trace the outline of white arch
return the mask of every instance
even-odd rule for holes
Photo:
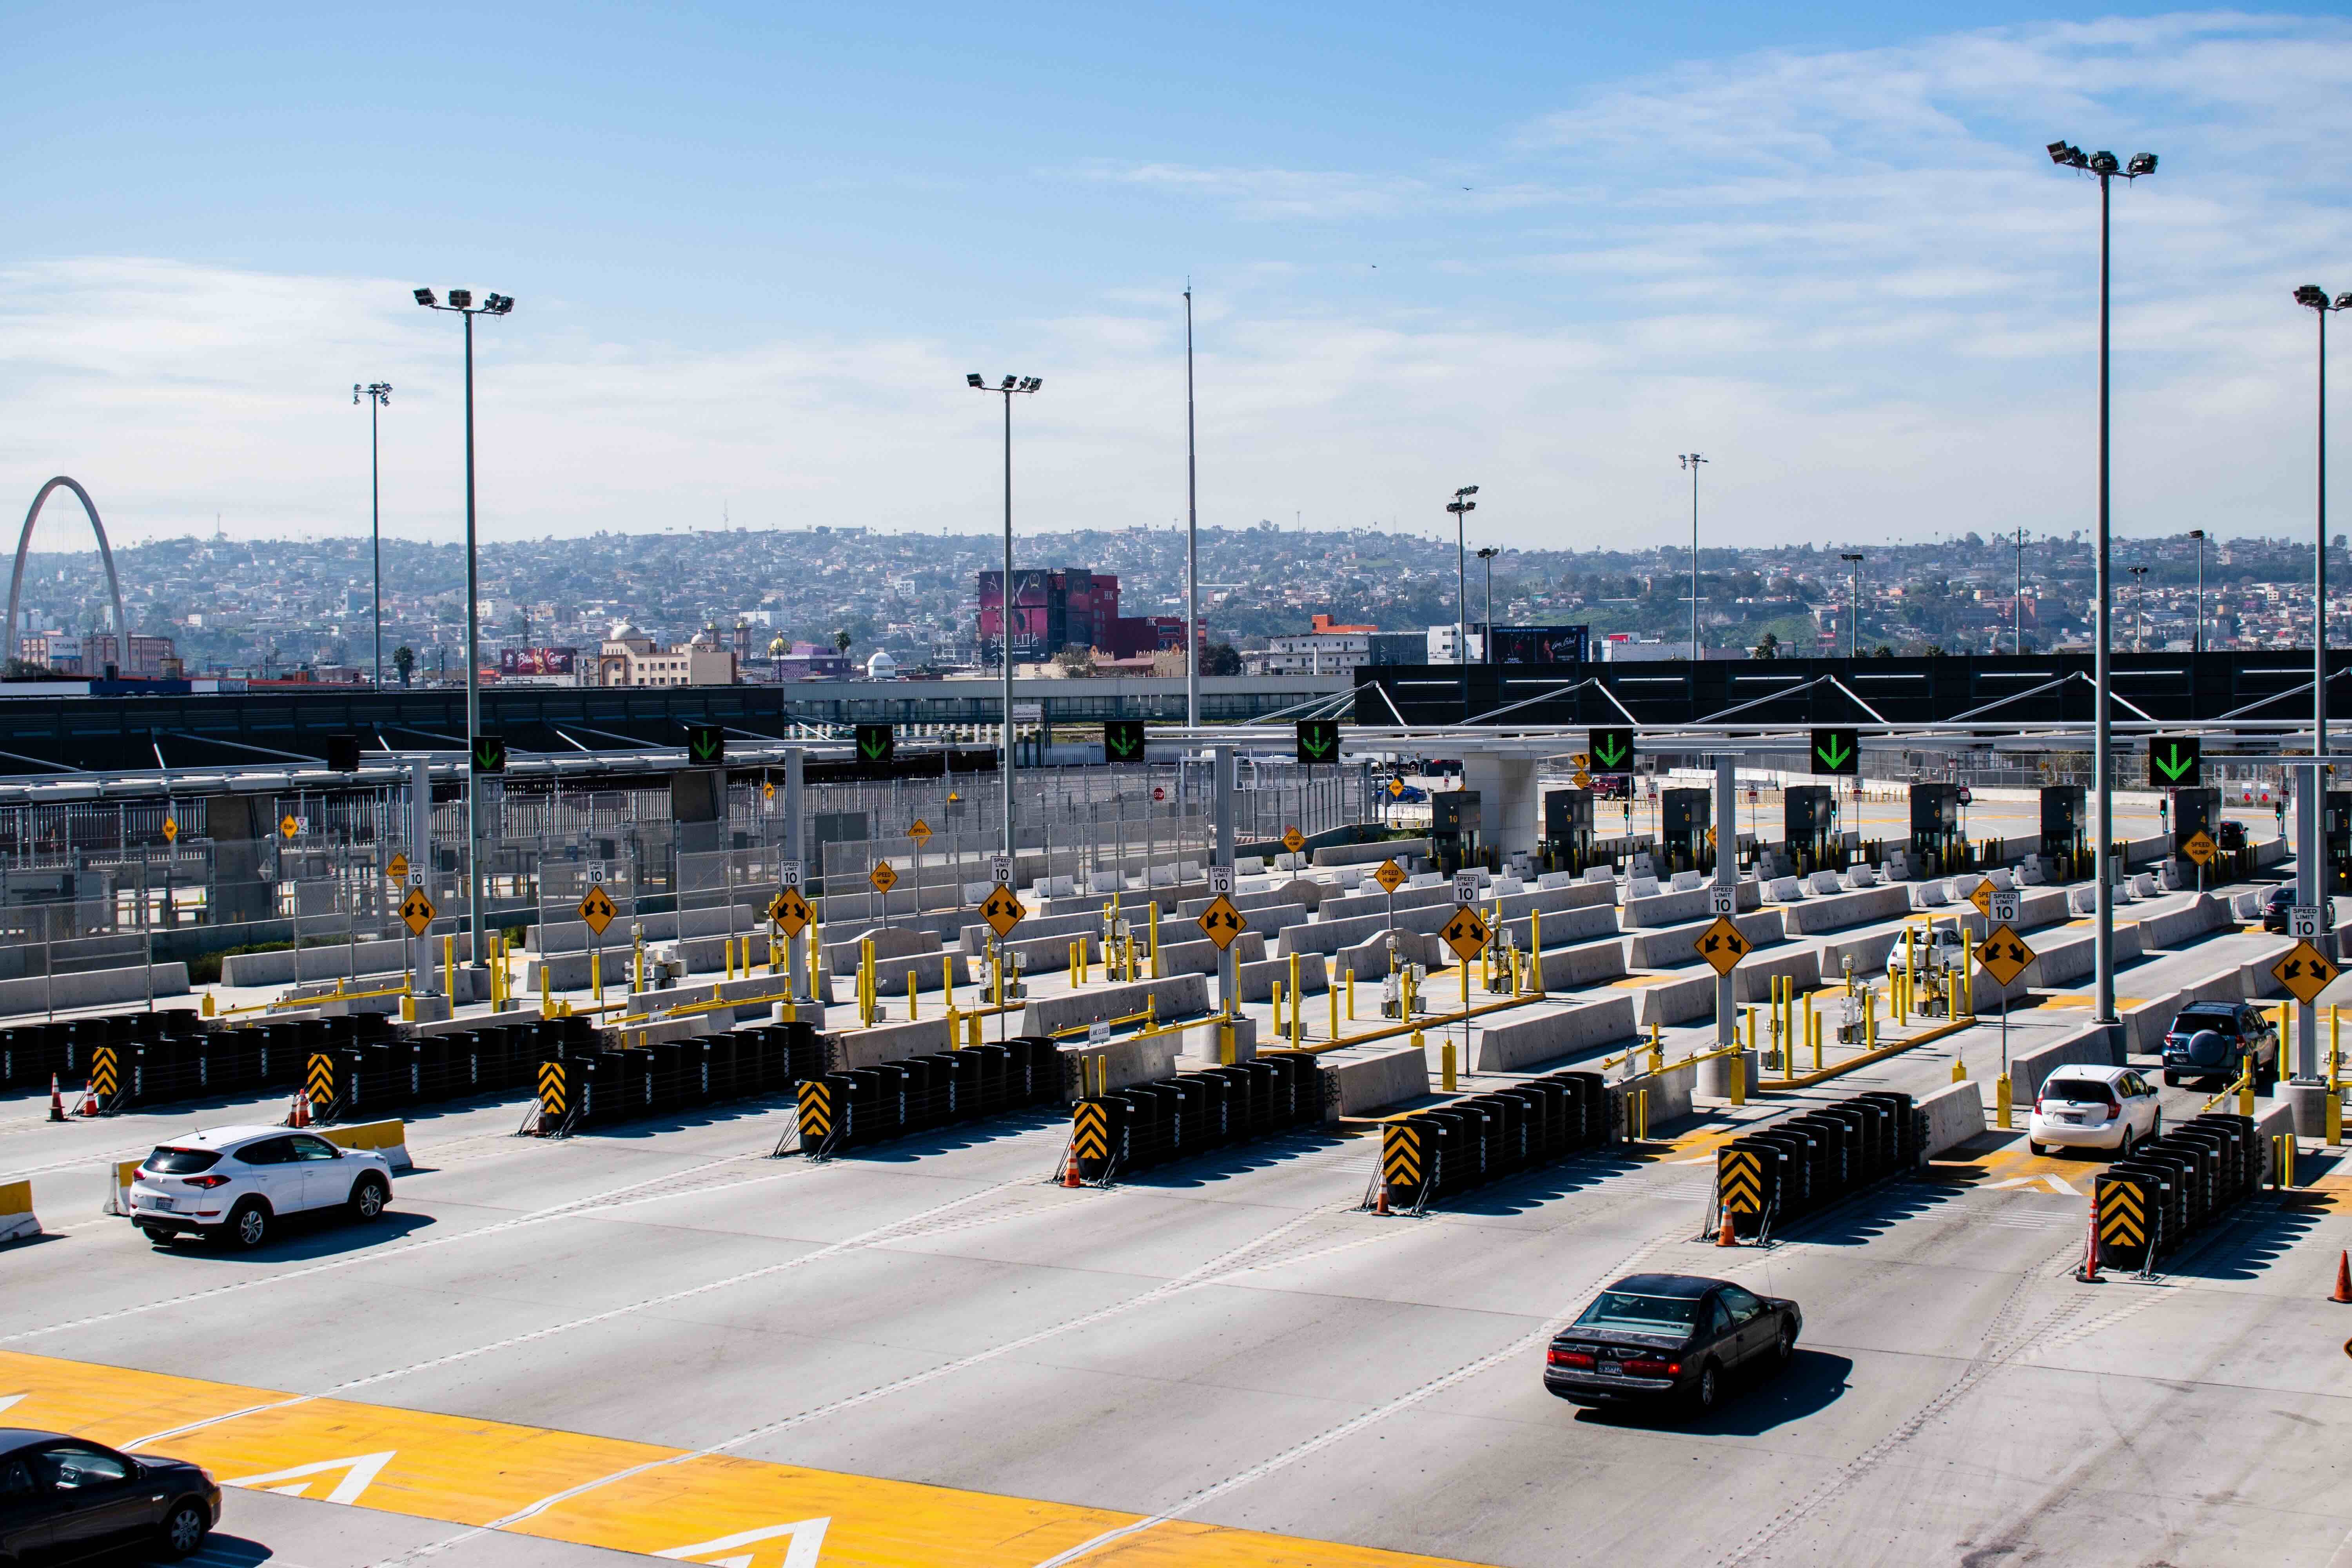
[[[5,655],[0,657],[0,668],[5,659],[17,658],[21,645],[18,620],[21,584],[29,544],[37,521],[48,497],[60,487],[69,489],[79,500],[93,529],[105,574],[114,615],[119,669],[131,668],[131,637],[110,548],[98,510],[86,489],[74,479],[58,475],[47,482],[33,500],[23,526],[16,553],[7,602]]]

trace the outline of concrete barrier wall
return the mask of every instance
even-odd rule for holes
[[[143,965],[0,981],[0,1016],[13,1016],[55,1010],[79,1009],[145,1001],[150,966]],[[190,988],[185,963],[174,962],[152,965],[153,994],[158,997],[188,994]]]
[[[942,1016],[881,1025],[867,1028],[836,1031],[826,1036],[828,1069],[845,1071],[874,1066],[882,1062],[947,1050],[954,1047],[948,1035],[947,1020]],[[994,1040],[992,1018],[985,1038]]]
[[[630,1013],[657,1012],[674,1006],[709,1002],[716,991],[719,1000],[740,1004],[732,1008],[713,1009],[722,1016],[737,1018],[765,1016],[768,1009],[787,989],[787,977],[760,974],[730,981],[698,982],[654,991],[628,994],[627,1000]]]
[[[1049,1035],[1058,1030],[1086,1026],[1097,1018],[1123,1017],[1143,1011],[1147,995],[1156,1000],[1156,1018],[1164,1023],[1207,1012],[1211,997],[1205,976],[1186,974],[1031,1000],[1024,1010],[1019,1033],[1029,1035]]]
[[[1369,1115],[1429,1094],[1430,1075],[1425,1054],[1407,1042],[1384,1043],[1342,1047],[1319,1054],[1317,1065],[1327,1084],[1327,1114],[1349,1117]]]
[[[2258,1100],[2255,1120],[2255,1132],[2261,1151],[2262,1163],[2261,1182],[2267,1184],[2273,1178],[2277,1165],[2273,1139],[2295,1131],[2292,1106],[2283,1100],[2263,1108]]]
[[[2181,908],[2145,916],[2134,923],[2139,931],[2143,952],[2154,950],[2168,950],[2198,937],[2235,924],[2226,900],[2209,894],[2196,894]]]
[[[740,897],[731,919],[726,904],[678,912],[648,913],[633,919],[643,925],[646,940],[655,942],[741,933],[762,931],[768,895]],[[534,953],[587,950],[594,942],[584,922],[577,921],[553,921],[532,926],[526,933],[524,949]],[[604,940],[608,944],[628,945],[633,920],[625,907],[619,917],[607,928]],[[500,916],[501,922],[512,923],[512,915]],[[460,953],[465,957],[467,950],[461,936]]]
[[[1986,1115],[1981,1086],[1974,1079],[1950,1084],[1924,1095],[1915,1101],[1915,1110],[1923,1117],[1926,1128],[1922,1149],[1926,1156],[1931,1159],[1969,1142],[1986,1131]]]
[[[1391,904],[1387,895],[1375,891],[1346,897],[1325,899],[1318,910],[1325,921],[1337,921],[1376,914],[1385,915]],[[1402,918],[1403,911],[1438,907],[1452,908],[1454,900],[1450,886],[1400,889],[1393,904]]]
[[[1559,992],[1603,984],[1626,975],[1623,943],[1614,938],[1548,950],[1542,954],[1541,984],[1547,992]]]
[[[1636,1037],[1633,1004],[1629,995],[1620,995],[1562,1009],[1535,1011],[1486,1022],[1472,1047],[1472,1070],[1479,1072],[1532,1071],[1540,1064],[1579,1059],[1603,1053],[1611,1047]]]
[[[2081,1065],[2107,1067],[2117,1065],[2113,1041],[2114,1032],[2106,1026],[2094,1025],[2080,1028],[2032,1049],[2011,1054],[2010,1065],[2013,1101],[2021,1113],[2030,1107],[2043,1082],[2061,1067]]]
[[[1219,952],[1213,942],[1205,939],[1162,945],[1160,955],[1160,973],[1164,975],[1200,973],[1213,977],[1218,968]],[[1241,963],[1258,962],[1266,958],[1266,937],[1259,931],[1244,931],[1234,939],[1232,947]]]
[[[1073,1103],[1090,1083],[1096,1091],[1113,1090],[1172,1076],[1176,1071],[1181,1036],[1175,1031],[1143,1038],[1125,1037],[1094,1046],[1076,1041],[1061,1047],[1063,1101]]]
[[[1281,954],[1296,952],[1330,954],[1358,945],[1389,930],[1386,912],[1306,923],[1302,910],[1298,919],[1281,924],[1276,952]],[[1400,931],[1434,932],[1451,920],[1454,907],[1449,898],[1445,902],[1409,910],[1400,907],[1395,917],[1395,928]],[[1258,917],[1251,916],[1254,927]]]
[[[1388,858],[1414,855],[1427,858],[1432,854],[1431,840],[1424,837],[1360,844],[1328,846],[1311,851],[1311,864],[1317,868],[1357,865],[1376,865]]]
[[[2093,974],[2095,967],[2095,932],[2088,929],[2067,932],[2067,940],[2053,940],[2038,944],[2037,957],[2018,983],[2025,988],[2052,987],[2073,984]],[[2118,926],[2114,934],[2115,961],[2118,966],[2138,961],[2143,955],[2137,926]]]
[[[1901,917],[1908,909],[1908,894],[1902,886],[1882,886],[1853,892],[1810,899],[1782,906],[1778,912],[1785,936],[1792,938],[1843,929],[1870,921]]]
[[[872,941],[877,960],[938,952],[943,946],[941,938],[935,932],[909,928],[870,926],[842,939],[824,942],[821,948],[826,963],[836,973],[853,973],[862,955],[863,942]],[[832,931],[838,938],[843,928],[835,926]],[[723,942],[728,933],[720,933],[719,940]]]
[[[1712,922],[1711,918],[1685,924],[1631,931],[1622,939],[1629,970],[1678,968],[1696,960],[1697,940]],[[1734,923],[1751,944],[1761,949],[1785,941],[1780,909],[1737,916]]]
[[[1240,1000],[1245,1003],[1268,1001],[1277,979],[1288,990],[1291,963],[1289,954],[1239,965],[1236,973]],[[1307,994],[1321,993],[1328,988],[1328,973],[1323,953],[1312,952],[1297,955],[1299,984]]]
[[[1843,974],[1843,961],[1850,955],[1853,960],[1856,973],[1872,978],[1874,982],[1883,977],[1886,959],[1899,940],[1900,929],[1887,929],[1824,942],[1818,948],[1820,973],[1834,977]]]
[[[232,986],[291,985],[302,980],[400,973],[405,971],[407,943],[400,941],[364,941],[358,943],[304,948],[298,953],[293,950],[223,955],[222,984]],[[470,956],[470,934],[459,939],[460,958]],[[440,956],[437,944],[433,954],[436,962]]]
[[[1791,978],[1799,987],[1811,991],[1823,984],[1819,950],[1807,948],[1749,958],[1733,971],[1735,1002],[1743,1004],[1769,1002],[1770,994],[1770,981],[1775,977]],[[1834,1031],[1835,1025],[1826,1026]]]
[[[1658,1074],[1641,1074],[1629,1079],[1612,1080],[1611,1087],[1618,1101],[1617,1137],[1629,1140],[1636,1130],[1633,1115],[1634,1096],[1647,1092],[1647,1131],[1652,1140],[1693,1114],[1697,1065],[1685,1064]]]
[[[1709,886],[1679,892],[1664,892],[1646,898],[1625,900],[1620,922],[1624,928],[1669,926],[1702,918],[1709,909]],[[1761,908],[1760,889],[1753,880],[1738,883],[1736,908],[1741,911]],[[1774,922],[1777,936],[1779,922],[1776,911]]]
[[[1098,910],[1054,915],[1031,915],[1014,928],[1017,940],[1027,941],[1056,936],[1068,940],[1087,931],[1099,935],[1101,927]],[[968,956],[984,954],[994,935],[993,929],[982,922],[963,926],[958,935],[958,945]]]
[[[1645,1030],[1654,1024],[1667,1026],[1713,1016],[1716,978],[1711,971],[1633,991],[1637,1024]]]

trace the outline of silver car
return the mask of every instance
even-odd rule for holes
[[[156,1147],[136,1171],[130,1194],[130,1216],[142,1232],[160,1247],[180,1235],[222,1238],[238,1248],[257,1248],[268,1240],[279,1219],[294,1214],[340,1209],[361,1223],[379,1217],[393,1194],[389,1162],[380,1152],[344,1149],[316,1133],[277,1127],[236,1126],[195,1133]]]

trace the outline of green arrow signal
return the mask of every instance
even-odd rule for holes
[[[491,771],[499,766],[503,757],[503,747],[496,742],[485,742],[478,745],[476,752],[476,766],[482,771]]]
[[[693,750],[698,760],[709,760],[718,754],[723,742],[717,736],[709,734],[697,734],[693,741]]]
[[[2198,763],[2199,758],[2193,755],[2183,759],[2178,742],[2170,745],[2168,758],[2151,758],[2155,764],[2168,780],[2177,781]]]
[[[1309,727],[1303,730],[1298,738],[1299,746],[1312,756],[1321,756],[1331,751],[1338,741],[1336,734],[1318,727]]]
[[[1136,738],[1128,731],[1112,731],[1108,739],[1111,749],[1118,754],[1123,756],[1132,755],[1136,748]]]
[[[885,742],[880,735],[868,735],[861,738],[859,743],[861,752],[870,760],[878,758],[881,754]]]
[[[1626,756],[1626,749],[1619,743],[1615,736],[1610,735],[1594,747],[1594,754],[1604,766],[1612,767]]]
[[[1840,737],[1832,735],[1827,747],[1816,747],[1816,753],[1824,765],[1832,771],[1840,770],[1853,755],[1852,748],[1844,744]]]

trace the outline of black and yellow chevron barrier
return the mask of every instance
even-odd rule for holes
[[[1114,1143],[1109,1104],[1101,1100],[1090,1099],[1078,1101],[1073,1109],[1070,1154],[1081,1181],[1107,1180],[1111,1170]]]
[[[2151,1237],[2151,1207],[2147,1187],[2132,1175],[2099,1175],[2095,1184],[2100,1258],[2105,1266],[2142,1269],[2152,1260]]]
[[[801,1148],[811,1152],[824,1144],[833,1134],[835,1120],[832,1086],[824,1079],[802,1081],[797,1088],[798,1121]]]
[[[1611,1142],[1619,1106],[1615,1094],[1598,1073],[1570,1070],[1517,1082],[1496,1090],[1398,1115],[1383,1122],[1381,1163],[1362,1206],[1391,1213],[1421,1213],[1433,1201]]]
[[[1720,1152],[1718,1162],[1718,1196],[1723,1208],[1736,1215],[1758,1215],[1765,1208],[1763,1177],[1760,1157],[1753,1151],[1727,1148]]]
[[[305,1079],[305,1096],[314,1107],[331,1106],[335,1100],[335,1067],[333,1056],[323,1053],[314,1053],[309,1056]]]
[[[568,1089],[566,1065],[562,1060],[547,1060],[539,1065],[538,1091],[541,1118],[562,1119],[568,1109]]]
[[[1423,1129],[1410,1117],[1383,1123],[1381,1159],[1381,1178],[1390,1209],[1417,1209],[1425,1194]]]
[[[89,1082],[89,1091],[98,1100],[101,1110],[109,1109],[119,1090],[121,1082],[117,1047],[110,1046],[99,1046],[92,1050]]]

